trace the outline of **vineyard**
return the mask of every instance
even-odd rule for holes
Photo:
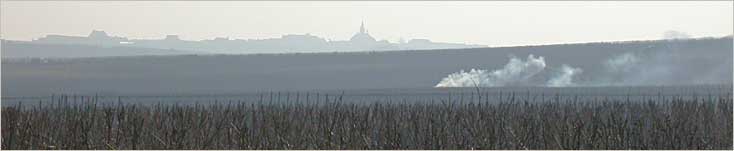
[[[51,103],[44,102],[7,105],[2,108],[2,149],[732,149],[732,98],[731,93],[716,96],[706,95],[692,97],[654,96],[632,100],[621,97],[602,99],[586,99],[582,97],[565,95],[521,96],[517,93],[504,93],[499,96],[481,92],[465,95],[454,94],[454,99],[439,99],[426,103],[419,103],[402,101],[355,103],[346,100],[339,94],[296,99],[277,96],[282,100],[265,97],[255,101],[221,101],[205,104],[151,104],[129,103],[123,101],[102,103],[93,97],[56,96]]]

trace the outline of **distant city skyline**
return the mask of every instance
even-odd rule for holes
[[[261,2],[257,1],[237,2],[143,2],[137,1],[111,2],[63,2],[59,1],[45,2],[2,1],[0,13],[0,39],[29,41],[47,35],[62,35],[87,36],[91,30],[104,30],[111,36],[127,37],[133,39],[159,39],[166,35],[179,35],[181,39],[198,41],[223,37],[234,39],[266,39],[279,38],[284,35],[316,35],[328,41],[348,40],[355,33],[354,29],[363,21],[370,27],[370,34],[378,41],[385,40],[396,44],[402,39],[428,39],[437,42],[476,44],[492,46],[509,46],[614,41],[662,39],[666,31],[677,31],[693,37],[716,37],[732,35],[732,2],[515,2],[383,2]]]

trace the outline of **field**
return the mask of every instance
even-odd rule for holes
[[[210,96],[162,97],[121,97],[56,95],[25,100],[18,98],[4,98],[2,110],[2,149],[732,149],[732,86],[697,86],[693,87],[631,87],[609,88],[493,88],[459,89],[410,89],[306,92],[269,92],[234,95],[223,97]],[[182,98],[195,98],[188,101],[174,101]]]

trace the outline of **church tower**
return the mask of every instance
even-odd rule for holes
[[[376,42],[376,39],[375,39],[368,34],[366,29],[364,25],[364,21],[362,21],[359,32],[354,35],[350,40],[351,42],[364,43],[372,43]]]
[[[364,26],[364,21],[362,21],[360,29],[360,33],[363,34],[367,33],[366,32],[366,30]]]

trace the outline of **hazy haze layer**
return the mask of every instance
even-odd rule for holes
[[[170,2],[39,2],[2,1],[0,27],[3,39],[20,40],[29,40],[49,34],[76,35],[83,36],[93,29],[109,31],[111,35],[142,39],[158,39],[167,34],[178,34],[185,40],[198,40],[225,37],[244,39],[260,39],[278,37],[287,34],[311,34],[335,40],[346,40],[354,34],[361,21],[365,21],[370,33],[376,38],[397,42],[401,37],[407,39],[424,38],[436,41],[500,46],[599,41],[612,41],[650,39],[659,39],[664,31],[672,30],[683,31],[695,37],[708,36],[722,36],[732,34],[733,2],[383,2],[196,2],[190,1]]]

